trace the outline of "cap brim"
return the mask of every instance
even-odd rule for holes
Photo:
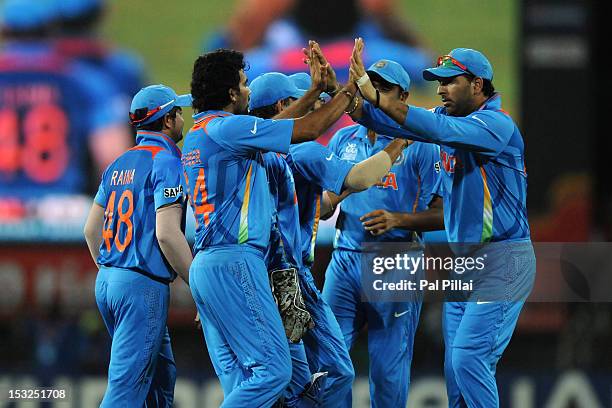
[[[374,69],[371,69],[366,71],[367,74],[373,73],[379,76],[385,80],[386,81],[394,85],[396,85],[403,89],[403,88],[398,82],[398,81],[390,76],[383,72],[380,72]]]
[[[193,99],[191,94],[187,94],[178,96],[177,97],[175,101],[174,106],[187,107],[191,107],[192,105]]]
[[[297,92],[290,96],[298,99],[300,98],[306,94],[307,90],[297,88]]]
[[[423,71],[423,78],[428,81],[435,81],[441,78],[448,78],[460,75],[466,74],[466,72],[458,68],[438,67],[434,68],[430,68]]]

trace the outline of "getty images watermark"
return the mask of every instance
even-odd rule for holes
[[[426,290],[433,291],[445,290],[456,291],[471,291],[474,287],[473,279],[466,280],[460,279],[440,279],[428,280],[418,271],[443,271],[447,273],[461,275],[467,272],[482,271],[486,268],[487,253],[480,256],[426,256],[424,252],[417,249],[405,249],[403,253],[396,253],[391,256],[375,256],[372,260],[372,274],[377,275],[383,275],[390,272],[397,272],[407,274],[412,278],[395,281],[388,281],[382,277],[373,281],[372,286],[375,291],[422,291]],[[418,276],[419,280],[413,279]]]
[[[424,245],[412,243],[364,243],[362,247],[362,298],[366,301],[460,301],[486,303],[501,301],[525,301],[533,288],[536,266],[536,260],[532,244],[528,242],[508,243],[476,244],[446,244]]]

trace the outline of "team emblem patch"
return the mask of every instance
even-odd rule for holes
[[[342,155],[342,159],[352,161],[356,159],[357,151],[357,145],[354,143],[348,143]]]
[[[387,64],[387,62],[382,60],[380,61],[378,61],[375,65],[376,68],[384,68]]]

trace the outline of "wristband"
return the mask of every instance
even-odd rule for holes
[[[367,73],[366,73],[356,81],[357,85],[360,87],[366,84],[370,79]]]

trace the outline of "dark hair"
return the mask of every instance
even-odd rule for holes
[[[279,113],[277,108],[277,104],[273,102],[273,104],[257,108],[249,111],[249,115],[254,116],[265,119],[269,119],[273,117]]]
[[[164,117],[167,115],[174,119],[176,118],[176,114],[180,107],[174,106],[170,111],[154,121],[153,122],[138,126],[132,126],[137,130],[141,130],[154,131],[159,132],[163,130]],[[136,117],[140,116],[139,115],[139,110],[135,110]],[[143,116],[147,112],[143,110]]]
[[[265,106],[254,109],[249,111],[249,115],[254,116],[265,119],[269,119],[273,117],[279,113],[279,111],[277,108],[277,101],[275,103]],[[292,101],[296,99],[292,97],[289,97],[281,100],[282,105],[285,107],[289,106]]]
[[[231,103],[229,92],[230,89],[238,89],[240,81],[240,70],[245,69],[246,65],[244,61],[244,56],[242,52],[226,49],[220,49],[199,56],[194,63],[191,85],[191,92],[193,99],[193,108],[199,112],[221,109]]]
[[[59,31],[63,34],[79,34],[86,33],[92,30],[97,23],[101,20],[104,10],[104,4],[100,4],[85,12],[85,13],[75,17],[64,17],[59,19]]]
[[[482,89],[484,96],[489,97],[493,96],[494,92],[495,94],[495,89],[491,81],[483,78],[483,89]]]

